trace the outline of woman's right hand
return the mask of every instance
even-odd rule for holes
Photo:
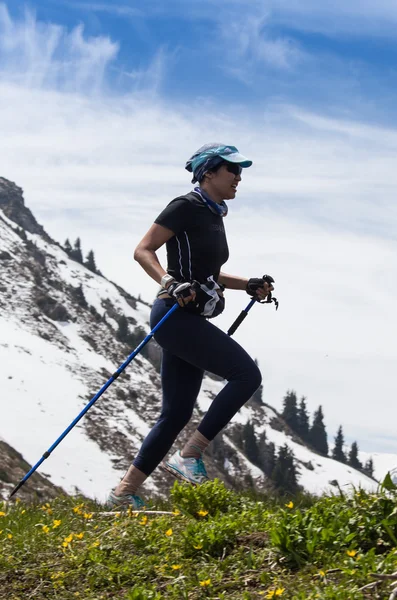
[[[186,305],[190,302],[195,300],[196,296],[196,293],[193,286],[193,283],[189,282],[180,283],[178,282],[173,282],[166,288],[169,295],[177,300],[178,304],[182,307]]]

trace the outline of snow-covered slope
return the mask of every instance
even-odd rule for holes
[[[123,315],[127,318],[131,332],[140,340],[148,330],[149,307],[104,278],[69,258],[62,248],[40,233],[32,233],[20,227],[0,210],[0,384],[1,404],[0,437],[22,454],[29,463],[35,464],[124,360],[132,350],[116,338],[117,320]],[[124,472],[158,414],[161,400],[159,376],[151,361],[140,354],[41,466],[40,472],[48,474],[54,484],[71,493],[77,490],[102,501]],[[272,426],[279,417],[270,407],[251,402],[239,412],[208,454],[210,476],[219,476],[232,486],[236,483],[241,486],[249,475],[259,488],[267,484],[262,470],[249,461],[238,441],[242,426],[249,421],[254,424],[257,440],[265,438],[277,448],[286,444],[293,450],[299,466],[299,483],[314,494],[335,489],[335,480],[341,487],[352,484],[370,489],[376,485],[372,480],[355,470],[312,452],[284,429]],[[198,421],[223,383],[205,377],[192,425]],[[164,493],[170,483],[161,471],[157,469],[146,485],[147,492]]]

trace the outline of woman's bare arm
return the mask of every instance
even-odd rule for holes
[[[246,290],[249,279],[237,276],[230,275],[225,273],[221,272],[218,278],[218,283],[225,286],[226,288],[238,290]],[[262,285],[257,289],[255,295],[257,299],[262,300],[266,299],[269,293],[274,289],[273,285],[269,284],[265,280]]]
[[[167,273],[161,265],[156,254],[156,251],[167,242],[170,238],[174,236],[174,232],[167,228],[157,224],[153,224],[135,249],[134,258],[146,272],[151,277],[158,283],[160,283],[162,277]]]
[[[248,282],[247,278],[231,275],[221,272],[218,278],[218,283],[219,283],[229,289],[241,290],[245,290]]]

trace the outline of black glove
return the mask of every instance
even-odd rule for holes
[[[167,288],[167,292],[169,295],[177,300],[185,298],[191,296],[194,291],[194,284],[190,282],[186,282],[182,283],[178,282],[172,282]]]
[[[265,275],[261,278],[250,278],[247,284],[246,289],[247,294],[253,297],[256,295],[256,290],[257,292],[258,288],[262,287],[264,283],[268,283],[270,285],[274,284],[274,280],[271,276],[267,275]]]

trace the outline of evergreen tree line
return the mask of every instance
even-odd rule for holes
[[[305,442],[313,447],[316,451],[327,457],[329,450],[323,412],[321,404],[314,413],[311,424],[307,408],[306,399],[303,395],[299,403],[295,391],[289,390],[284,397],[282,417],[291,429]],[[330,457],[359,470],[372,477],[374,470],[372,457],[363,466],[358,457],[359,448],[356,441],[352,443],[351,447],[347,455],[344,450],[344,439],[342,426],[340,426],[334,440],[334,446]]]
[[[268,442],[264,431],[258,442],[256,438],[253,423],[247,422],[242,429],[240,442],[245,454],[250,461],[261,469],[273,483],[277,489],[281,491],[294,493],[298,490],[297,473],[293,454],[287,445],[280,447],[277,452],[273,442]]]
[[[84,261],[83,254],[81,246],[81,241],[79,237],[75,240],[73,248],[68,238],[64,244],[64,249],[70,258],[83,265],[88,269],[94,273],[102,276],[102,274],[97,267],[93,250],[89,251]]]

